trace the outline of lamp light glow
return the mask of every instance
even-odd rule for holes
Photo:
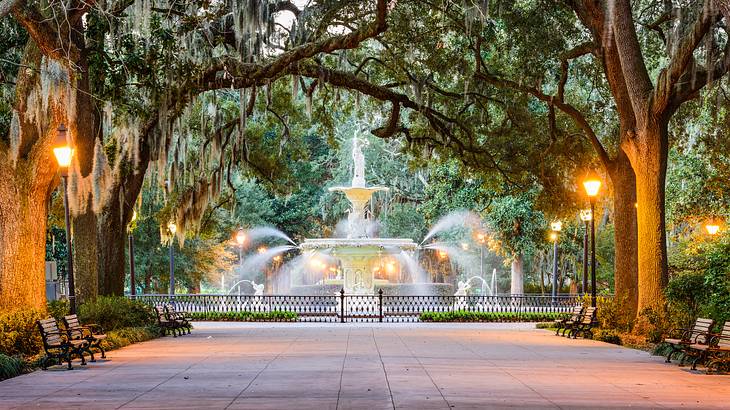
[[[438,253],[438,258],[444,260],[442,259],[446,259],[448,256],[448,255],[447,251],[443,250],[438,250],[437,255]]]
[[[67,130],[63,124],[61,124],[58,129],[57,135],[53,145],[53,152],[58,164],[62,168],[68,168],[71,163],[74,150],[73,149],[68,142],[67,135]]]
[[[713,223],[709,223],[705,225],[705,228],[708,234],[711,235],[715,235],[719,233],[720,227],[718,224]]]
[[[589,172],[589,173],[583,183],[586,193],[590,198],[595,198],[598,194],[602,183],[598,175],[593,172]]]
[[[246,240],[246,235],[243,229],[244,228],[242,228],[238,230],[238,231],[235,238],[236,238],[236,242],[237,242],[239,246],[242,246]]]
[[[171,234],[174,235],[175,235],[177,228],[175,223],[171,221],[168,225],[168,229]]]
[[[549,235],[549,239],[554,242],[557,241],[558,237],[558,236],[557,232],[551,232]]]
[[[580,219],[585,222],[587,222],[591,221],[592,217],[592,213],[590,209],[580,210]]]
[[[257,251],[260,254],[266,253],[268,251],[267,247],[263,246],[262,246],[258,248]]]
[[[562,222],[560,221],[555,221],[551,223],[551,230],[555,232],[560,232],[562,228]]]

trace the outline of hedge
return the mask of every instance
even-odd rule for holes
[[[193,320],[204,321],[241,321],[245,322],[264,321],[296,321],[299,315],[295,312],[287,311],[253,312],[245,311],[243,312],[194,312],[189,314]]]
[[[420,320],[427,322],[542,322],[554,320],[563,314],[562,313],[552,312],[477,312],[458,310],[459,311],[441,312],[424,312],[420,314]]]

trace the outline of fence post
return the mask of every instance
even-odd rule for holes
[[[378,290],[379,306],[379,322],[383,323],[383,292],[382,288]]]
[[[343,287],[340,292],[341,312],[341,323],[344,323],[345,321],[345,292]]]

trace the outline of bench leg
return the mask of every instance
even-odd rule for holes
[[[665,363],[671,363],[671,356],[677,351],[674,346],[675,345],[670,345],[671,348],[669,353],[668,353],[666,358]]]

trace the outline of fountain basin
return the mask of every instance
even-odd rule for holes
[[[306,239],[299,247],[304,252],[321,252],[338,261],[339,278],[326,278],[322,286],[331,287],[338,285],[348,294],[374,294],[376,287],[382,287],[390,283],[400,281],[396,279],[401,275],[401,267],[397,259],[401,252],[414,252],[418,246],[411,239],[397,238],[320,238],[316,239]],[[388,273],[382,270],[384,264],[390,264]],[[376,277],[376,275],[384,275],[388,277]],[[298,290],[304,291],[305,289],[298,288]]]

